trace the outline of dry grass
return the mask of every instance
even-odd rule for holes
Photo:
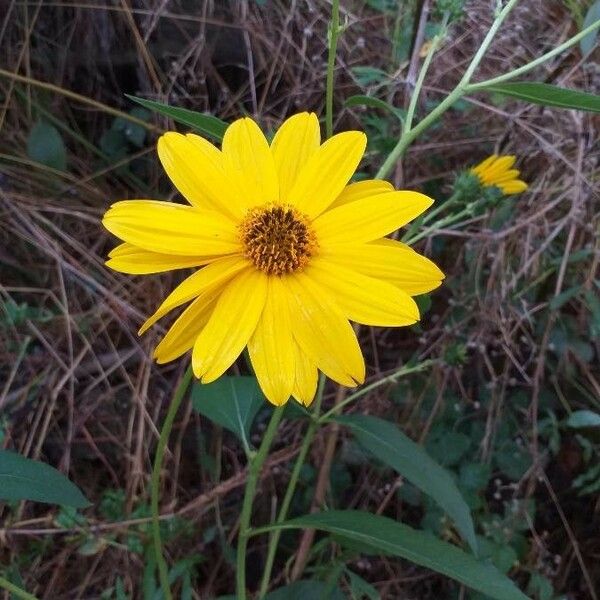
[[[179,276],[127,277],[103,268],[104,257],[113,244],[98,222],[109,202],[120,198],[171,194],[152,148],[156,133],[149,131],[145,147],[110,162],[98,154],[99,140],[114,119],[91,100],[125,111],[132,107],[122,95],[129,92],[213,113],[227,120],[249,111],[269,127],[300,107],[322,112],[328,4],[324,1],[195,3],[172,2],[97,4],[5,0],[0,30],[0,54],[6,74],[0,75],[0,305],[27,304],[29,312],[15,324],[0,318],[0,423],[5,428],[3,445],[57,466],[75,480],[96,504],[106,489],[125,489],[125,506],[119,523],[108,522],[95,507],[86,512],[100,541],[115,533],[120,544],[134,523],[133,509],[148,499],[151,462],[163,411],[184,364],[157,367],[148,359],[160,330],[138,339],[135,330]],[[468,110],[450,112],[440,125],[414,144],[394,175],[396,185],[447,192],[455,170],[475,162],[493,150],[518,154],[531,191],[513,203],[511,213],[499,228],[489,216],[479,216],[458,230],[442,232],[421,247],[438,255],[449,281],[435,297],[421,332],[377,330],[361,333],[374,380],[417,353],[420,358],[441,357],[458,343],[468,349],[464,366],[438,365],[430,375],[437,394],[428,418],[419,417],[420,395],[406,398],[396,418],[417,439],[424,440],[437,415],[443,412],[450,395],[480,418],[487,432],[477,458],[487,462],[513,390],[526,394],[528,408],[522,412],[521,433],[534,455],[534,466],[511,493],[519,497],[535,497],[542,507],[528,534],[533,541],[527,563],[515,572],[521,581],[529,568],[550,574],[557,590],[583,600],[600,587],[598,509],[593,497],[578,498],[568,485],[579,469],[581,449],[571,438],[555,459],[538,436],[540,394],[550,389],[572,408],[599,408],[598,338],[593,342],[594,360],[586,363],[571,352],[556,358],[551,332],[566,311],[584,338],[588,332],[583,302],[573,302],[559,312],[551,301],[576,282],[592,292],[598,275],[598,119],[587,114],[511,104],[493,104],[485,97],[471,100]],[[194,531],[167,546],[171,560],[198,552],[208,559],[198,567],[197,599],[230,592],[231,569],[222,545],[234,539],[245,462],[230,438],[216,432],[187,406],[179,415],[163,482],[162,513],[184,515]],[[15,511],[1,508],[0,553],[3,563],[18,563],[26,588],[47,599],[96,598],[121,575],[128,591],[141,598],[142,558],[121,545],[98,544],[96,553],[82,557],[72,528],[55,523],[56,510],[27,502]],[[337,129],[361,126],[364,110],[343,108],[345,97],[375,90],[359,86],[353,67],[368,65],[394,74],[378,95],[402,106],[411,62],[391,63],[394,17],[354,1],[343,5],[348,28],[341,38],[336,83]],[[560,2],[523,0],[489,53],[481,75],[495,75],[537,55],[575,31],[572,17]],[[421,106],[449,90],[484,35],[490,19],[490,1],[473,0],[434,61]],[[445,590],[442,580],[418,568],[386,559],[363,559],[362,574],[375,584],[384,598],[434,598]],[[415,519],[394,493],[394,481],[364,465],[343,499],[344,505]],[[32,163],[26,153],[27,135],[39,114],[57,122],[68,147],[68,171],[62,174]],[[265,478],[257,518],[266,520],[303,433],[292,421],[285,427]],[[599,69],[574,49],[535,74],[537,79],[598,92]],[[354,409],[373,413],[389,412],[387,391],[366,398]],[[221,465],[215,477],[198,459],[198,436],[210,439],[209,453]],[[323,431],[313,449],[313,464],[319,464],[328,431]],[[222,535],[213,541],[201,535],[214,525]],[[364,169],[370,171],[381,159],[372,151]],[[589,248],[590,253],[571,265],[569,256]],[[463,318],[456,318],[456,306],[464,306]],[[49,82],[58,89],[44,89],[39,82]],[[64,89],[82,98],[64,96]]]

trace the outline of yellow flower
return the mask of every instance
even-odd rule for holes
[[[432,262],[400,242],[383,238],[422,213],[433,201],[425,195],[410,191],[396,191],[385,181],[371,180],[348,184],[365,151],[366,135],[355,131],[341,133],[321,144],[317,116],[302,112],[284,121],[270,145],[256,123],[247,117],[237,120],[226,129],[221,151],[198,135],[167,132],[158,141],[158,154],[165,171],[190,205],[148,200],[117,201],[104,215],[104,227],[125,242],[111,251],[107,265],[123,273],[146,274],[191,267],[200,267],[171,292],[140,330],[140,334],[174,309],[190,302],[153,352],[159,364],[176,359],[191,349],[194,374],[205,383],[214,381],[230,367],[246,346],[261,388],[272,403],[280,406],[292,396],[307,406],[314,398],[319,370],[341,384],[352,387],[365,380],[365,364],[350,321],[377,326],[401,326],[415,324],[420,314],[412,297],[438,288],[444,275]]]
[[[496,186],[506,195],[517,194],[525,191],[528,187],[527,183],[519,179],[520,171],[512,168],[516,160],[514,155],[499,156],[494,154],[483,161],[470,171],[477,176],[483,186],[488,187]]]

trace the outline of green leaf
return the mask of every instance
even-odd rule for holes
[[[600,414],[594,412],[589,410],[581,410],[571,413],[571,414],[566,421],[566,426],[572,428],[577,428],[600,427]]]
[[[585,56],[591,52],[596,46],[599,32],[597,28],[596,30],[589,33],[580,40],[580,48],[583,55]],[[600,0],[595,0],[597,1],[591,4],[587,12],[583,23],[581,29],[584,30],[600,19]]]
[[[351,72],[359,84],[364,87],[375,84],[379,84],[390,79],[389,75],[381,69],[369,66],[359,66],[361,65],[351,68]]]
[[[381,99],[365,95],[353,95],[344,101],[344,107],[361,106],[365,106],[373,108],[381,109],[392,114],[401,121],[403,121],[405,111],[401,110],[382,100]]]
[[[331,585],[321,581],[299,580],[283,587],[277,589],[267,595],[265,600],[303,600],[308,599],[331,600],[345,600],[345,596],[340,589]]]
[[[358,575],[350,570],[345,570],[346,573],[349,579],[349,584],[353,599],[360,600],[366,598],[369,600],[381,600],[380,594],[378,593],[377,589]]]
[[[179,123],[186,125],[203,134],[210,136],[218,141],[222,141],[226,129],[229,124],[214,116],[182,108],[176,107],[126,94],[126,97],[148,109],[168,117]]]
[[[250,376],[225,376],[212,383],[208,384],[195,383],[192,392],[192,403],[195,410],[238,436],[246,449],[249,449],[249,431],[256,415],[265,402],[264,397],[259,388],[256,379]]]
[[[9,501],[30,500],[38,502],[81,508],[88,507],[90,503],[76,486],[57,470],[47,464],[29,459],[10,451],[0,450],[0,499]]]
[[[347,415],[336,417],[336,421],[350,428],[360,445],[372,453],[380,460],[392,468],[422,491],[432,497],[439,505],[455,522],[458,529],[475,554],[477,553],[477,543],[473,523],[469,509],[450,474],[432,459],[422,447],[411,440],[394,425],[376,417],[364,415]]]
[[[552,298],[548,305],[551,310],[558,310],[569,301],[574,298],[582,291],[583,287],[582,285],[578,285],[564,291],[558,295]]]
[[[58,130],[53,125],[39,120],[34,126],[29,135],[27,141],[27,154],[30,159],[54,169],[62,171],[66,170],[66,149],[62,138]]]
[[[514,583],[490,564],[478,561],[475,557],[448,543],[440,540],[429,534],[419,531],[388,518],[359,511],[347,510],[316,513],[296,518],[278,525],[272,525],[259,531],[270,531],[276,529],[313,528],[339,535],[365,544],[368,550],[378,548],[381,552],[401,557],[445,575],[496,600],[528,600],[526,596],[518,590]]]
[[[594,94],[563,88],[548,84],[533,82],[506,82],[475,88],[479,90],[501,94],[540,105],[595,112],[600,112],[600,96]]]

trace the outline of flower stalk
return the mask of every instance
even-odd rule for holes
[[[190,365],[176,388],[161,430],[153,467],[151,482],[151,501],[152,533],[155,558],[158,569],[160,584],[165,600],[171,600],[172,596],[170,588],[167,565],[163,555],[162,541],[160,531],[159,508],[159,495],[160,477],[166,448],[173,425],[175,417],[192,379],[192,369]]]
[[[261,470],[277,431],[278,426],[283,416],[284,407],[282,406],[274,409],[259,448],[255,455],[250,460],[241,514],[236,555],[236,595],[239,600],[246,600],[247,596],[246,583],[246,556],[248,540],[251,534],[250,524],[253,502]]]

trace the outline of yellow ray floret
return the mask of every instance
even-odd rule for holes
[[[150,200],[130,200],[115,203],[104,215],[103,225],[123,242],[110,253],[107,266],[129,274],[146,274],[193,267],[195,271],[178,285],[141,327],[140,334],[173,310],[188,304],[153,352],[158,363],[171,361],[191,350],[194,374],[205,384],[221,376],[247,347],[252,365],[265,396],[275,405],[282,405],[291,397],[308,406],[315,395],[319,370],[342,385],[354,386],[365,381],[365,363],[351,322],[380,326],[411,326],[421,318],[413,296],[438,288],[444,276],[434,263],[405,245],[385,237],[420,215],[434,202],[422,193],[395,190],[389,182],[374,180],[349,183],[364,153],[367,137],[356,131],[340,133],[321,144],[319,121],[313,113],[300,113],[284,121],[270,144],[253,119],[241,118],[227,128],[221,150],[197,135],[168,132],[158,140],[158,155],[167,174],[188,205]],[[476,167],[508,190],[514,189],[510,160]]]
[[[520,171],[512,168],[517,158],[513,155],[498,156],[494,154],[489,157],[473,168],[470,172],[477,176],[483,186],[488,187],[496,186],[506,195],[517,194],[525,191],[528,187],[527,183],[519,179]]]

